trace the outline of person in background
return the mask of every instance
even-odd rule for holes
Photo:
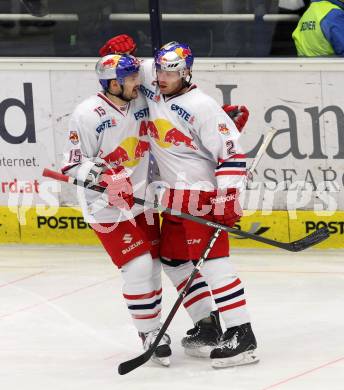
[[[298,56],[312,57],[319,56],[344,56],[344,1],[338,0],[312,0],[311,4],[302,17],[292,35],[297,51]]]
[[[300,18],[306,10],[310,3],[310,0],[278,0],[278,14],[285,16],[291,17],[290,20],[281,20],[276,22],[275,29],[272,41],[272,45],[270,55],[273,56],[296,56],[296,51],[294,43],[291,37],[294,30]]]

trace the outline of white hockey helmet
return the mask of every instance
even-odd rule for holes
[[[139,60],[135,57],[131,55],[126,54],[120,55],[115,55],[111,54],[103,57],[97,62],[95,69],[102,87],[107,91],[108,85],[110,80],[116,79],[119,83],[123,86],[125,77],[135,73],[139,73],[140,64]]]

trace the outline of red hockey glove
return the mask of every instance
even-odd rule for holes
[[[225,225],[232,227],[238,221],[242,215],[242,210],[238,199],[239,195],[238,189],[233,188],[225,190],[218,190],[216,196],[210,198],[210,202],[213,207],[214,220],[219,223]]]
[[[108,200],[109,206],[114,206],[119,208],[130,209],[134,205],[133,194],[133,190],[132,185],[130,179],[124,169],[119,168],[117,169],[108,169],[101,175],[99,183],[102,186],[107,187]]]
[[[247,121],[249,116],[249,112],[246,106],[233,106],[225,104],[221,107],[234,122],[239,132],[241,132]]]
[[[111,54],[133,54],[135,51],[137,46],[133,38],[125,34],[121,34],[114,37],[107,41],[103,47],[99,50],[99,55],[102,57]]]

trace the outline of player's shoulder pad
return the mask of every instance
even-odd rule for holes
[[[77,105],[73,113],[73,117],[83,118],[92,122],[98,122],[100,117],[99,113],[97,113],[97,108],[101,107],[103,101],[96,95],[92,95]]]
[[[212,97],[205,93],[199,88],[197,88],[199,87],[192,89],[191,93],[193,94],[193,99],[190,99],[191,103],[195,105],[195,106],[199,106],[201,105],[202,107],[207,106],[215,107],[220,105],[212,98]]]
[[[75,109],[70,119],[70,126],[76,126],[80,131],[84,131],[93,133],[94,130],[100,125],[103,118],[98,114],[96,110],[103,107],[101,106],[102,100],[98,96],[94,95],[82,101]]]
[[[208,119],[212,116],[216,116],[224,114],[227,115],[223,111],[219,103],[214,99],[208,95],[198,88],[195,88],[189,92],[190,94],[188,99],[185,99],[185,108],[189,110],[192,115],[196,115],[201,123]]]
[[[213,98],[205,93],[201,90],[198,90],[194,95],[192,99],[187,99],[194,107],[194,114],[196,118],[196,122],[201,126],[208,126],[215,127],[219,129],[225,127],[231,130],[231,138],[238,138],[240,134],[231,118],[227,114],[222,108],[220,104]],[[219,134],[225,134],[220,131]]]

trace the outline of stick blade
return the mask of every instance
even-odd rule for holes
[[[149,360],[152,355],[151,351],[147,350],[146,352],[137,357],[127,361],[120,363],[118,367],[118,372],[120,375],[124,375],[139,367],[144,364]]]
[[[329,231],[327,227],[324,227],[320,229],[307,236],[302,239],[295,241],[291,244],[294,252],[296,252],[301,251],[317,244],[327,239],[330,235]]]

